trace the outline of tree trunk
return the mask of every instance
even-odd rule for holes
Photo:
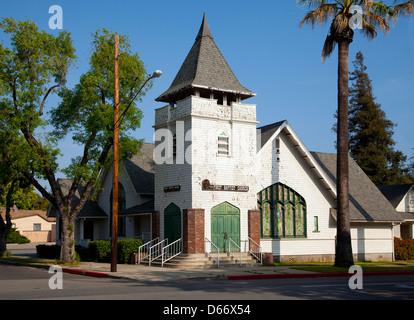
[[[337,134],[337,232],[335,260],[335,266],[345,267],[349,267],[354,264],[351,242],[349,208],[349,179],[348,156],[349,143],[348,134],[348,54],[350,41],[341,39],[338,43],[338,111]]]
[[[13,180],[6,196],[6,212],[5,217],[6,221],[5,222],[1,216],[0,217],[0,256],[1,258],[6,251],[7,249],[7,237],[8,233],[10,230],[12,225],[10,212],[12,205],[12,199],[11,197],[14,191],[14,187],[16,183],[16,180]]]
[[[60,260],[65,264],[72,264],[76,262],[75,243],[74,223],[74,219],[67,217],[69,215],[64,215],[60,212],[60,218],[62,223],[61,236],[61,243]]]

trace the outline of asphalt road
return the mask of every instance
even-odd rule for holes
[[[348,278],[279,279],[269,280],[199,280],[147,282],[119,279],[105,279],[62,273],[62,289],[51,289],[48,282],[52,276],[47,270],[29,267],[0,264],[0,300],[42,299],[55,300],[153,300],[178,301],[203,300],[207,301],[230,300],[242,302],[256,300],[294,300],[298,299],[327,300],[414,300],[414,276],[380,276],[364,277],[362,289],[349,289]]]

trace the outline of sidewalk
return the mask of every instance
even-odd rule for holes
[[[63,272],[88,276],[103,278],[129,279],[148,282],[169,281],[200,280],[202,279],[207,280],[221,279],[226,280],[254,280],[284,278],[304,278],[327,277],[350,277],[354,275],[346,272],[338,273],[324,273],[307,271],[294,269],[294,266],[263,266],[259,265],[250,267],[241,267],[237,265],[216,268],[191,269],[163,267],[157,267],[142,265],[117,264],[117,272],[111,272],[109,263],[83,262],[76,266],[66,267],[62,267]],[[9,248],[13,257],[39,259],[35,252],[29,249],[24,251],[22,247]],[[414,275],[414,271],[389,271],[385,272],[364,272],[364,276],[377,275]],[[1,262],[49,269],[53,262],[52,260],[50,265],[21,262],[14,262],[0,261]]]
[[[125,278],[143,281],[172,281],[195,280],[206,279],[204,280],[223,279],[233,280],[242,279],[251,279],[263,277],[290,277],[294,275],[302,275],[304,276],[316,273],[306,271],[296,270],[289,267],[257,266],[251,267],[229,266],[217,268],[190,269],[163,267],[152,267],[144,265],[133,265],[117,264],[117,272],[110,272],[110,264],[106,263],[101,263],[85,262],[78,266],[64,268],[64,272],[75,273],[98,277]]]

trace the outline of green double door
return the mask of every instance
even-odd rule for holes
[[[168,242],[169,244],[181,238],[181,211],[179,207],[173,203],[171,203],[164,211],[164,238],[168,238]]]
[[[240,210],[236,207],[229,203],[225,202],[211,209],[211,241],[219,248],[220,252],[228,252],[229,246],[229,238],[231,238],[236,244],[240,246]],[[211,249],[214,251],[214,248]]]

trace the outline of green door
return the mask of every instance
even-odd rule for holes
[[[164,211],[164,238],[168,238],[168,242],[169,244],[181,238],[181,211],[179,207],[173,203],[171,203]]]
[[[211,239],[214,244],[219,248],[220,252],[227,252],[228,248],[229,238],[231,238],[234,242],[240,246],[240,210],[236,207],[229,203],[225,202],[211,209]]]

